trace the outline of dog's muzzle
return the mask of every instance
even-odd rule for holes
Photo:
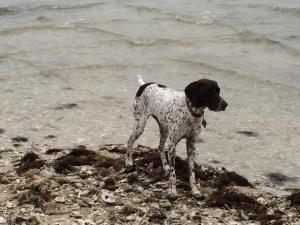
[[[228,104],[222,97],[220,100],[218,110],[217,108],[216,112],[222,111],[226,111],[225,110],[228,105]]]

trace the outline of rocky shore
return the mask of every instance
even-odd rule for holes
[[[0,224],[52,224],[62,225],[79,224],[145,224],[204,224],[271,224],[275,225],[284,224],[300,225],[300,190],[289,190],[291,194],[278,196],[267,193],[258,188],[258,184],[251,183],[245,178],[232,171],[228,171],[224,168],[214,168],[208,165],[196,165],[195,170],[198,186],[205,198],[201,200],[194,199],[191,195],[188,179],[187,162],[179,157],[176,158],[176,167],[178,199],[174,201],[167,200],[168,177],[162,169],[159,153],[154,149],[139,145],[134,151],[135,168],[126,169],[124,165],[124,155],[126,151],[122,145],[103,145],[96,151],[88,150],[85,146],[69,149],[63,149],[51,148],[51,146],[33,147],[21,156],[17,155],[11,159],[14,165],[12,170],[0,174]],[[2,151],[10,151],[10,149],[2,149]]]

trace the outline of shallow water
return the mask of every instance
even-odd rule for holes
[[[206,111],[207,128],[203,130],[197,145],[197,161],[209,163],[235,170],[252,179],[256,179],[262,182],[267,181],[266,173],[279,172],[298,179],[289,185],[300,185],[299,119],[300,71],[300,1],[292,0],[287,2],[266,0],[262,1],[185,1],[181,0],[171,1],[80,1],[32,0],[0,1],[0,128],[5,130],[0,134],[1,147],[12,146],[11,138],[17,136],[28,136],[29,142],[23,145],[24,150],[33,143],[41,145],[48,143],[54,146],[67,146],[84,144],[92,148],[104,143],[125,143],[130,135],[133,122],[131,104],[138,87],[136,75],[141,74],[146,82],[154,81],[180,91],[190,82],[204,77],[216,80],[221,88],[222,97],[230,104],[225,112],[217,113]],[[148,123],[144,134],[137,143],[156,147],[160,138],[156,122],[151,119]],[[177,147],[178,155],[185,156],[185,148],[183,140]],[[75,103],[79,106],[69,109],[61,106],[70,103]],[[54,139],[44,139],[48,135],[56,135]],[[250,136],[238,131],[247,131]]]

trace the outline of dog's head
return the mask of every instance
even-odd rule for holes
[[[203,79],[196,81],[189,84],[185,89],[185,93],[187,97],[190,101],[192,107],[208,107],[209,109],[210,110],[218,112],[219,111],[224,111],[228,104],[227,103],[220,95],[220,89],[218,86],[217,82],[212,80],[206,79]]]

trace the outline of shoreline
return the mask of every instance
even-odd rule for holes
[[[22,221],[29,224],[29,220],[34,224],[97,224],[163,224],[167,223],[192,224],[205,224],[222,222],[229,224],[246,224],[250,222],[254,224],[298,224],[300,220],[298,216],[300,211],[299,190],[293,190],[289,193],[279,189],[277,193],[287,194],[296,193],[290,196],[277,196],[264,192],[254,183],[249,183],[248,180],[234,172],[224,169],[217,169],[207,165],[196,164],[196,177],[201,192],[206,198],[202,201],[192,198],[186,171],[187,162],[179,157],[176,158],[177,172],[177,180],[178,198],[175,202],[167,200],[168,179],[161,167],[159,153],[149,147],[139,145],[134,150],[135,169],[127,172],[124,167],[124,155],[126,151],[122,145],[107,144],[100,146],[98,151],[87,150],[85,146],[60,149],[47,146],[28,149],[27,154],[20,154],[12,159],[14,163],[14,169],[6,173],[1,173],[0,185],[1,193],[0,217],[8,221]]]

